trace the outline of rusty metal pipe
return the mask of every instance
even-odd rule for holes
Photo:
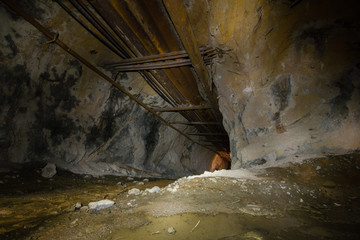
[[[84,17],[108,40],[122,53],[122,57],[124,58],[128,58],[129,56],[115,40],[111,33],[97,20],[87,8],[84,8],[82,2],[74,0],[69,0],[71,3]]]
[[[190,59],[178,59],[180,60],[175,60],[164,62],[157,62],[138,64],[129,65],[113,66],[103,66],[103,68],[114,72],[127,72],[134,71],[147,70],[162,69],[179,67],[186,66],[192,66]],[[210,64],[211,59],[207,59],[204,61],[206,65]]]
[[[179,58],[187,58],[189,57],[185,50],[181,51],[179,51],[167,53],[164,53],[155,55],[147,56],[136,58],[125,59],[119,62],[106,64],[106,66],[110,67],[115,66],[120,66],[134,64],[147,63],[159,61],[170,60],[175,60]],[[212,58],[217,54],[212,53],[208,54],[205,50],[201,50],[200,51],[204,58]]]
[[[70,10],[61,0],[55,0],[67,13],[83,27],[92,35],[108,48],[114,53],[119,56],[122,57],[124,56],[118,51],[110,45],[101,37],[86,25],[79,17],[75,15],[75,13]]]

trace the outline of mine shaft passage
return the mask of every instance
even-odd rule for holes
[[[232,168],[231,167],[231,163],[230,152],[226,152],[222,151],[217,153],[219,153],[220,154],[216,154],[214,157],[211,162],[210,171],[213,172],[217,170],[228,169]]]

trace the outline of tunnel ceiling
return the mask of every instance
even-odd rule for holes
[[[102,41],[108,48],[119,56],[119,61],[109,62],[105,59],[97,65],[102,68],[111,72],[114,79],[122,72],[138,71],[150,86],[168,103],[169,107],[160,109],[152,109],[159,113],[168,111],[179,112],[187,121],[167,122],[175,127],[179,124],[191,125],[198,130],[183,134],[201,136],[200,141],[202,145],[215,151],[229,151],[228,135],[222,126],[222,119],[216,99],[216,91],[211,80],[211,65],[219,50],[204,46],[198,46],[182,1],[98,1],[94,0],[86,2],[79,0],[64,1],[59,0],[55,1],[71,16],[75,18],[98,39]],[[79,19],[80,14],[86,21]]]

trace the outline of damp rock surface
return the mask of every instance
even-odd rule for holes
[[[96,202],[90,202],[88,205],[88,209],[90,210],[94,210],[96,211],[105,209],[111,207],[113,204],[114,206],[114,201],[113,201],[106,199],[105,200],[101,200]]]
[[[210,43],[221,48],[223,52],[215,62],[213,80],[218,92],[220,110],[224,117],[223,124],[229,135],[232,164],[233,169],[258,165],[296,155],[309,154],[320,157],[324,154],[343,154],[359,149],[360,145],[359,96],[360,71],[358,58],[360,51],[357,45],[360,37],[357,30],[360,25],[359,13],[352,6],[358,6],[357,0],[348,0],[344,2],[322,0],[316,1],[307,0],[297,1],[270,1],[266,0],[252,1],[204,1],[188,0],[186,5],[194,32],[198,33],[197,38],[199,45]]]
[[[41,176],[45,178],[52,178],[56,173],[56,165],[53,163],[48,163],[41,171]]]

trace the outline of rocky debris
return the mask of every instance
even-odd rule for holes
[[[276,153],[274,152],[272,152],[268,154],[264,156],[263,155],[263,160],[266,162],[272,162],[276,161],[277,157]]]
[[[144,182],[137,182],[136,185],[144,185]]]
[[[149,179],[143,179],[143,182],[149,182]]]
[[[82,206],[80,209],[80,211],[87,211],[88,209],[88,207],[86,206]]]
[[[3,184],[5,182],[1,180],[0,179],[0,184]]]
[[[324,187],[327,188],[335,188],[336,187],[336,183],[330,180],[326,180],[323,184]]]
[[[176,232],[175,228],[173,227],[169,227],[168,230],[168,234],[175,234]]]
[[[133,181],[135,179],[132,177],[127,177],[128,182],[129,181]]]
[[[51,178],[57,173],[56,170],[56,165],[53,163],[49,163],[42,169],[41,174],[41,176],[45,178]]]
[[[78,222],[79,219],[77,218],[69,224],[74,225]]]
[[[74,210],[80,210],[80,209],[82,206],[83,205],[79,202],[78,202],[74,205],[73,209],[74,207]]]
[[[154,187],[150,189],[146,189],[145,191],[151,193],[155,193],[161,190],[158,186],[154,186]]]
[[[213,178],[209,178],[209,180],[215,183],[217,182],[217,179]]]
[[[117,185],[123,187],[123,188],[127,188],[129,186],[127,184],[120,182],[118,182]]]
[[[130,195],[139,195],[141,192],[142,191],[136,188],[134,188],[128,191],[129,196]]]
[[[90,202],[88,205],[88,209],[91,210],[97,211],[100,210],[105,209],[112,206],[113,204],[114,206],[114,202],[110,200],[106,199],[105,200],[101,200],[96,202]]]
[[[127,204],[127,206],[132,207],[136,207],[137,206],[136,201],[137,200],[134,199],[130,200]]]
[[[167,189],[166,190],[173,193],[177,192],[177,191],[179,187],[179,185],[177,184],[173,184],[175,185],[169,185]]]

